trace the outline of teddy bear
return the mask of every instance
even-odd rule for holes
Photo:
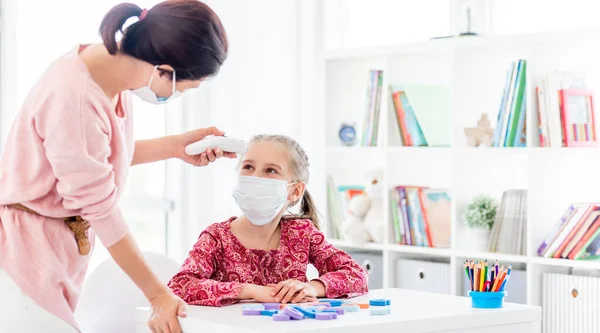
[[[383,181],[382,183],[383,173],[381,169],[369,171],[366,175],[365,180],[365,192],[359,195],[355,195],[348,203],[347,217],[342,224],[341,230],[347,240],[352,243],[359,245],[369,242],[383,243],[384,231],[385,226],[382,215],[383,205]]]

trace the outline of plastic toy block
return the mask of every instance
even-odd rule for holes
[[[369,301],[369,305],[372,306],[385,306],[390,305],[390,301],[385,299],[373,299]]]
[[[320,303],[316,303],[315,306],[331,307],[332,307],[332,304],[327,302],[318,302]]]
[[[335,314],[333,313],[317,313],[316,316],[316,320],[333,320]]]
[[[263,304],[244,304],[242,307],[243,310],[256,309],[264,309]]]
[[[243,315],[248,316],[257,316],[261,315],[263,310],[257,309],[245,309],[247,310],[243,310]]]
[[[280,309],[280,303],[264,303],[263,306],[265,310],[275,310]]]
[[[360,311],[360,307],[356,305],[348,305],[344,306],[345,311],[350,312],[358,312]]]
[[[273,320],[276,321],[290,321],[291,319],[291,317],[285,314],[277,314],[273,315]]]
[[[261,315],[266,316],[272,316],[278,313],[280,311],[276,310],[262,310],[261,313]]]
[[[373,315],[385,315],[389,314],[388,309],[390,308],[380,308],[374,307],[370,309],[370,314]]]
[[[338,315],[343,315],[345,312],[345,307],[334,307],[336,308],[331,308],[335,310]]]
[[[344,303],[340,300],[330,299],[323,299],[318,301],[325,303],[329,303],[332,307],[340,306]]]
[[[338,314],[336,313],[332,313],[333,317],[333,319],[337,319],[338,318]]]
[[[367,309],[369,308],[369,304],[363,303],[356,303],[358,304],[353,304],[358,306],[362,309]]]
[[[288,307],[284,308],[284,314],[289,316],[293,319],[295,319],[299,320],[304,318],[304,314],[300,312],[296,309],[292,307]]]
[[[297,307],[293,307],[293,308],[308,318],[314,319],[316,315],[316,311],[314,309],[310,308]]]

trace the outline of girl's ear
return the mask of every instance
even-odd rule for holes
[[[291,193],[288,196],[288,201],[295,205],[299,202],[303,195],[305,190],[305,185],[303,182],[299,182],[291,186]]]

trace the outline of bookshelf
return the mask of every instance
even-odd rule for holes
[[[539,257],[535,251],[572,202],[600,202],[600,172],[596,171],[600,161],[600,147],[540,147],[535,86],[541,77],[552,71],[573,71],[585,74],[587,89],[600,94],[600,67],[596,60],[600,55],[599,30],[579,30],[562,32],[433,40],[403,45],[357,49],[326,51],[323,56],[324,113],[321,118],[325,123],[325,171],[336,185],[364,185],[363,177],[371,170],[383,169],[382,204],[374,207],[385,224],[384,242],[358,245],[334,237],[330,220],[324,229],[330,243],[350,252],[358,250],[383,255],[383,287],[396,287],[396,262],[400,259],[415,259],[446,263],[450,265],[449,288],[451,294],[463,295],[464,270],[462,264],[465,259],[496,260],[505,265],[510,264],[526,272],[526,304],[542,305],[542,272],[568,273],[577,269],[600,271],[600,261],[555,259]],[[449,190],[452,196],[451,213],[451,244],[449,248],[433,248],[397,244],[394,235],[393,217],[390,207],[390,192],[396,185],[416,185]],[[493,253],[472,248],[463,215],[467,202],[478,194],[491,195],[500,201],[503,192],[512,189],[527,190],[526,219],[524,238],[525,249],[523,254]],[[444,120],[440,130],[448,131],[449,146],[403,146],[389,89],[389,85],[442,87],[450,92],[450,103],[439,118]],[[527,63],[525,90],[526,134],[527,142],[525,147],[469,147],[463,131],[465,127],[474,127],[483,112],[488,114],[491,125],[495,126],[506,76],[512,62],[523,58]],[[383,70],[377,146],[361,147],[362,126],[367,106],[366,98],[369,82],[369,70]],[[356,124],[358,137],[355,146],[344,146],[337,136],[342,123]],[[320,202],[319,207],[328,207],[327,202]]]

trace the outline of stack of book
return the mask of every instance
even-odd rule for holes
[[[367,102],[365,114],[364,113],[363,130],[361,144],[363,146],[377,146],[379,126],[382,89],[383,75],[383,71],[379,70],[370,70],[369,77],[369,81],[366,96]]]
[[[565,139],[565,115],[574,116],[565,110],[561,96],[561,90],[586,90],[586,79],[584,73],[555,71],[547,74],[538,81],[535,87],[536,93],[539,139],[540,147],[558,147],[569,146]],[[585,114],[581,114],[577,120],[582,126],[587,127],[583,130],[595,139],[595,130],[593,127],[593,119],[589,119]]]
[[[496,214],[490,235],[489,247],[489,251],[499,253],[522,255],[526,255],[526,233],[527,211],[527,190],[506,190],[502,196],[501,202]]]
[[[442,248],[446,248],[450,247],[451,224],[451,197],[448,190],[440,189],[433,189],[425,187],[415,186],[397,186],[391,192],[391,209],[394,227],[394,232],[396,244]]]
[[[526,60],[520,60],[516,62],[513,62],[511,68],[506,75],[505,83],[493,137],[493,147],[526,147]]]
[[[539,247],[537,253],[540,257],[577,260],[588,259],[600,259],[600,203],[575,203],[570,205],[559,221]]]

